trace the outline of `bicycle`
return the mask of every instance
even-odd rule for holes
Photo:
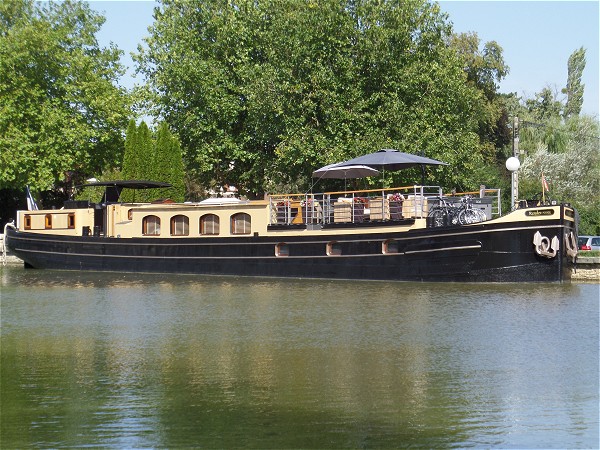
[[[466,196],[461,199],[461,207],[459,208],[458,221],[461,225],[471,224],[481,222],[486,220],[487,218],[485,214],[482,210],[472,207],[471,196]]]
[[[437,197],[439,204],[431,208],[428,214],[428,220],[431,227],[439,227],[451,225],[457,225],[459,222],[458,218],[460,210],[456,207],[451,205],[442,197]]]

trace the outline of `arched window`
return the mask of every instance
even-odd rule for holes
[[[218,235],[220,232],[220,226],[219,217],[214,214],[205,214],[200,219],[200,234],[205,235]]]
[[[243,213],[238,213],[231,216],[231,234],[251,234],[251,218],[249,214]]]
[[[170,223],[170,230],[172,236],[185,236],[189,235],[189,217],[182,215],[176,215],[171,218]]]
[[[150,215],[144,217],[142,221],[143,235],[150,235],[155,236],[160,235],[160,218],[154,215]]]

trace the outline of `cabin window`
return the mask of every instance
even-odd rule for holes
[[[342,251],[340,242],[333,241],[328,243],[327,242],[326,253],[329,256],[338,256],[342,255]]]
[[[143,235],[151,235],[153,236],[160,235],[160,218],[154,215],[150,215],[143,218],[142,223],[142,229]]]
[[[129,209],[127,213],[128,220],[132,220],[132,211],[134,210],[130,209]]]
[[[31,221],[32,223],[31,215],[27,214],[25,215],[24,216],[24,229],[29,230],[31,229]]]
[[[75,227],[75,213],[70,213],[68,214],[67,223],[67,228],[70,229],[74,229]]]
[[[285,257],[289,256],[289,245],[286,243],[278,243],[275,248],[275,255],[279,257]]]
[[[205,235],[218,235],[220,232],[220,226],[219,217],[214,214],[205,214],[200,219],[200,234]]]
[[[185,236],[189,235],[189,217],[182,215],[176,215],[171,218],[171,235],[176,236]]]
[[[399,252],[398,246],[398,242],[394,240],[390,239],[390,240],[383,241],[382,246],[382,253],[385,254],[394,254]]]
[[[238,213],[231,216],[231,234],[251,234],[251,219],[249,214],[243,213]]]
[[[45,228],[47,229],[51,229],[52,227],[52,214],[46,214],[45,217]]]

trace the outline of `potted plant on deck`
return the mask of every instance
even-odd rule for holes
[[[402,209],[404,198],[403,194],[398,193],[394,193],[389,196],[389,200],[390,218],[392,220],[398,220],[402,219]]]

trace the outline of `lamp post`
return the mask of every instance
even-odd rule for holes
[[[518,176],[517,172],[520,167],[520,162],[518,158],[513,156],[506,160],[506,167],[511,173],[511,210],[515,210],[515,203],[518,196]]]

